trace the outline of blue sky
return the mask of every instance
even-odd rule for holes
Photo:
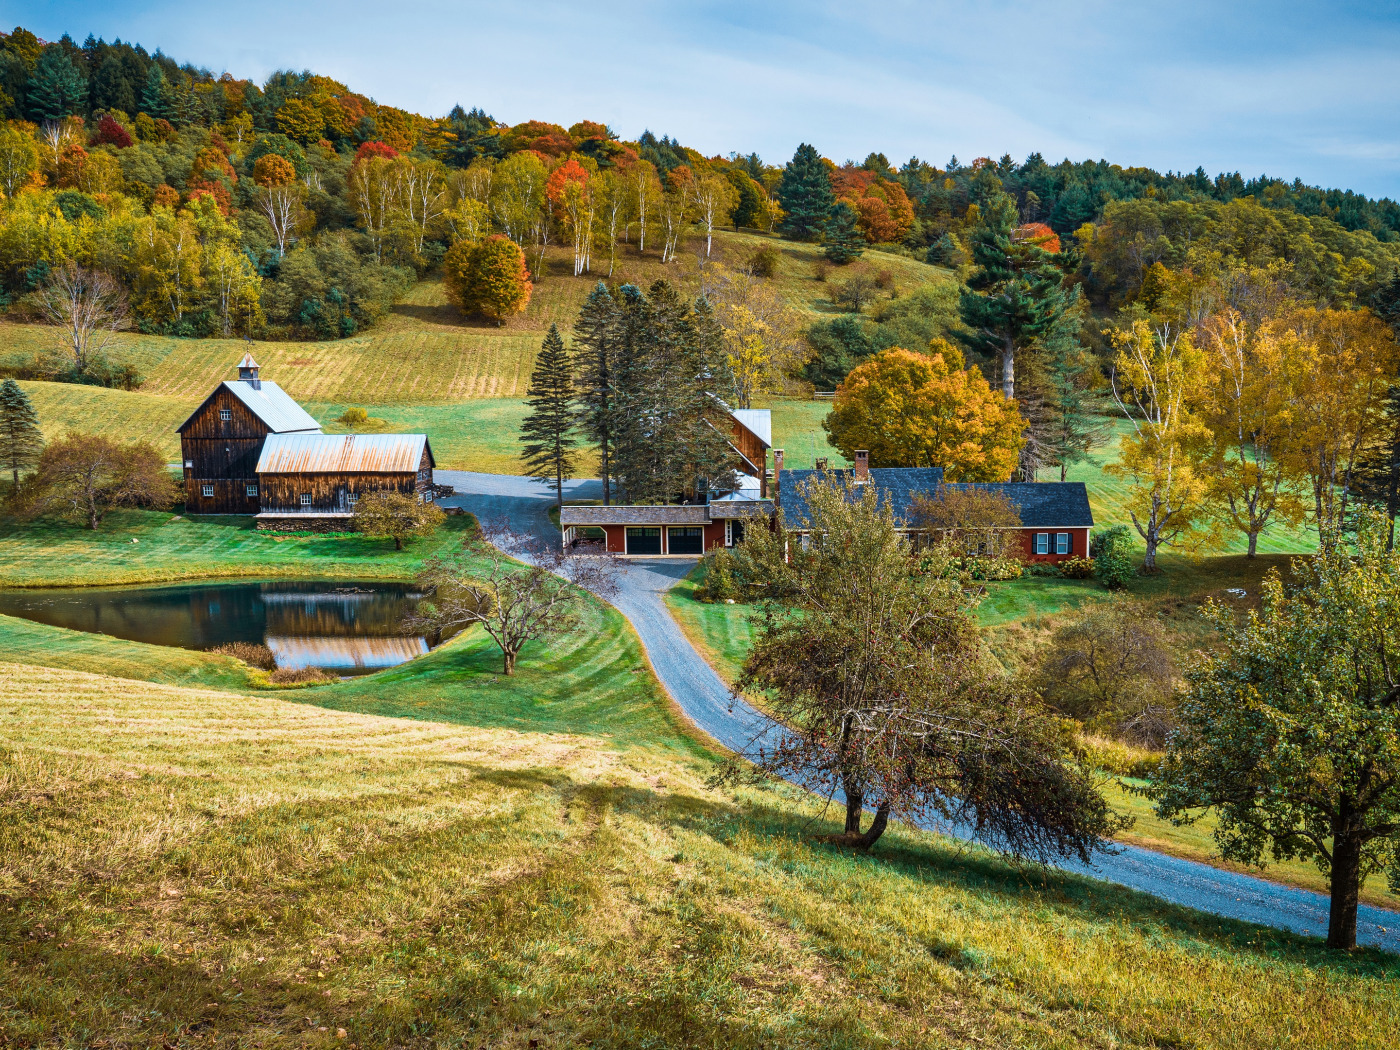
[[[22,24],[45,38],[121,37],[219,71],[261,79],[277,68],[312,68],[383,102],[430,115],[477,104],[501,120],[604,121],[630,139],[647,127],[707,153],[753,152],[780,163],[804,140],[839,162],[879,149],[898,164],[913,154],[935,162],[1041,151],[1048,160],[1090,158],[1169,169],[1264,173],[1400,198],[1400,3],[1160,3],[993,0],[977,3],[887,0],[879,4],[652,0],[482,3],[471,0],[311,3],[294,0],[241,0],[237,3],[0,1],[0,25]]]

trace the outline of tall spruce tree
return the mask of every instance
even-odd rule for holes
[[[37,464],[43,443],[37,414],[26,395],[14,380],[7,378],[0,386],[0,466],[12,473],[12,496],[17,496],[19,489],[19,471]]]
[[[1039,392],[1049,411],[1044,440],[1050,454],[1050,464],[1059,466],[1061,482],[1066,480],[1068,467],[1087,459],[1092,451],[1106,440],[1112,428],[1108,415],[1108,400],[1102,390],[1102,373],[1094,357],[1080,342],[1078,336],[1082,321],[1082,304],[1076,288],[1070,297],[1070,304],[1042,340]]]
[[[799,240],[814,241],[821,235],[834,203],[834,196],[826,166],[814,147],[804,143],[798,147],[791,161],[786,166],[776,194],[785,213],[781,228],[784,233]]]
[[[832,209],[824,228],[825,256],[828,260],[838,265],[845,265],[860,257],[866,247],[866,240],[857,226],[857,212],[846,201],[838,201]]]
[[[574,330],[575,365],[580,423],[583,434],[598,447],[604,506],[611,500],[613,451],[615,446],[617,413],[614,369],[619,306],[603,282],[599,281],[582,306]]]
[[[38,122],[58,121],[83,109],[87,100],[88,88],[86,77],[59,45],[51,45],[44,50],[37,63],[26,92],[30,113]]]
[[[577,458],[577,441],[574,433],[577,421],[573,406],[575,393],[572,362],[556,324],[551,324],[543,342],[527,391],[528,411],[522,424],[520,438],[524,445],[522,455],[528,475],[555,486],[557,506],[562,507],[562,484],[573,476]]]
[[[141,109],[153,118],[159,118],[168,116],[171,91],[160,64],[153,61],[150,66],[140,99]]]
[[[1019,218],[1014,200],[1003,193],[990,199],[970,237],[970,251],[975,269],[959,302],[961,320],[968,329],[959,336],[971,349],[1001,362],[1003,392],[1008,399],[1015,397],[1015,357],[1049,332],[1066,307],[1062,273],[1053,254],[1029,241],[1014,242],[1013,233]]]

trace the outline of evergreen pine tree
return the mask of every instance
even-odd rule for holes
[[[617,312],[613,325],[611,352],[612,406],[611,423],[613,448],[612,472],[619,501],[634,503],[646,502],[651,489],[652,464],[655,452],[652,439],[656,431],[655,411],[658,399],[654,384],[655,366],[650,304],[641,289],[631,283],[618,288],[616,298]]]
[[[572,362],[556,325],[552,323],[544,340],[525,396],[529,407],[521,427],[522,455],[528,475],[546,483],[553,482],[558,506],[562,507],[562,483],[573,476],[577,455],[574,431],[577,421],[573,408],[575,394]]]
[[[826,167],[814,147],[804,143],[798,147],[792,159],[786,166],[776,194],[785,213],[781,228],[784,233],[799,240],[814,241],[821,234],[834,203],[834,196]]]
[[[154,119],[168,116],[169,96],[170,92],[161,65],[153,62],[150,66],[140,100],[141,109]]]
[[[1043,364],[1040,392],[1050,413],[1045,435],[1051,464],[1060,466],[1060,481],[1065,481],[1069,467],[1088,458],[1092,451],[1104,442],[1111,430],[1098,364],[1091,353],[1079,342],[1078,334],[1082,321],[1082,304],[1076,288],[1071,294],[1068,306],[1042,340],[1041,353]]]
[[[1053,254],[1027,241],[1013,243],[1013,231],[1019,219],[1014,200],[1002,193],[990,199],[970,237],[970,250],[976,269],[959,301],[961,320],[970,329],[959,336],[972,349],[1001,362],[1003,392],[1009,399],[1015,397],[1015,354],[1030,347],[1036,339],[1048,333],[1067,306],[1062,286],[1062,275]]]
[[[612,467],[617,413],[614,368],[618,315],[618,304],[600,280],[582,306],[574,331],[580,425],[585,436],[598,447],[604,504],[608,506],[611,496]]]
[[[844,265],[860,257],[866,245],[866,240],[857,227],[857,212],[845,201],[838,201],[832,209],[824,228],[825,254],[828,260],[838,265]]]
[[[23,391],[14,380],[7,378],[0,386],[0,467],[12,471],[12,496],[18,496],[20,470],[34,465],[38,460],[43,444],[37,413]]]
[[[44,50],[37,63],[27,88],[27,101],[31,115],[38,121],[58,121],[81,110],[87,99],[87,79],[61,47],[52,44]]]

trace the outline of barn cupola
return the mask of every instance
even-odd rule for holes
[[[238,364],[239,380],[249,383],[255,389],[260,389],[260,380],[259,375],[260,367],[250,353],[246,353]]]

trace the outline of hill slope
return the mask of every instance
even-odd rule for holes
[[[979,853],[897,830],[868,858],[810,844],[812,809],[782,792],[717,793],[703,786],[706,763],[650,747],[622,748],[606,737],[488,729],[325,710],[311,705],[0,664],[0,945],[0,1024],[15,1043],[248,1041],[267,1046],[513,1045],[940,1046],[944,1045],[1281,1047],[1386,1046],[1399,1002],[1396,961],[1371,954],[1329,958],[1311,942],[1161,907],[1113,887],[1013,868]]]

